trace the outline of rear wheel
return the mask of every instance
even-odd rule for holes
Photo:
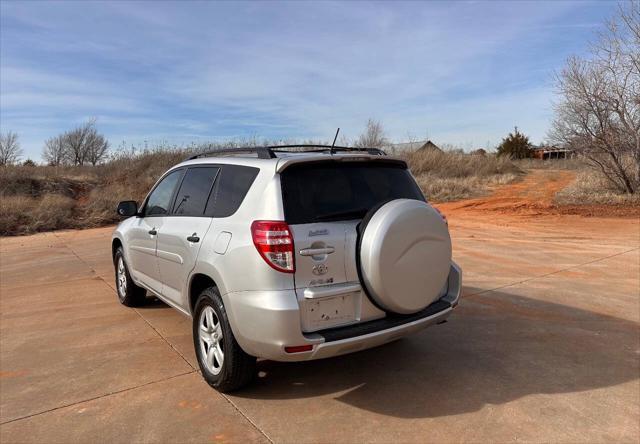
[[[253,379],[255,372],[256,358],[245,353],[238,344],[231,330],[226,311],[218,291],[214,286],[202,291],[197,301],[193,315],[193,332],[194,346],[202,374],[207,383],[221,392],[230,392],[238,389],[248,384]]]
[[[129,273],[123,253],[122,247],[118,247],[114,256],[115,278],[116,288],[119,300],[124,305],[130,307],[134,307],[142,305],[145,301],[146,295],[146,290],[136,285],[133,281]]]

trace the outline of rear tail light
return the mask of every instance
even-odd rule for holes
[[[293,273],[295,270],[294,257],[294,247],[292,234],[287,224],[282,221],[254,221],[251,226],[252,237],[254,245],[267,264],[276,270],[287,273]]]

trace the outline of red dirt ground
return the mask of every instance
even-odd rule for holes
[[[559,205],[553,201],[556,194],[570,184],[575,178],[575,172],[564,170],[530,170],[523,180],[508,185],[497,187],[489,196],[446,203],[437,204],[438,208],[448,216],[461,215],[466,213],[485,212],[492,212],[507,216],[536,216],[567,215],[636,218],[640,217],[640,208],[631,206],[591,205]]]

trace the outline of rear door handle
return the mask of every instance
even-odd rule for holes
[[[200,238],[197,235],[197,233],[192,233],[194,234],[186,238],[190,242],[195,243],[199,242]]]
[[[325,247],[323,248],[311,248],[303,249],[299,251],[300,255],[305,256],[312,256],[330,254],[334,252],[336,248],[332,247]]]
[[[157,235],[157,230],[154,228],[150,230],[149,229],[148,234],[153,235],[155,235],[153,236]]]

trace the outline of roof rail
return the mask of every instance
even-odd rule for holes
[[[269,159],[276,158],[278,153],[326,153],[333,154],[343,152],[358,152],[373,155],[380,155],[385,156],[386,152],[377,148],[362,148],[324,145],[304,144],[297,144],[293,145],[282,145],[270,146],[248,147],[220,149],[196,154],[185,160],[191,160],[203,157],[230,156],[248,154],[256,154],[259,159]]]
[[[268,159],[276,157],[271,153],[267,147],[245,147],[241,148],[230,148],[220,149],[212,151],[200,153],[193,155],[185,160],[191,160],[203,157],[228,156],[240,155],[245,154],[257,154],[257,158]]]

